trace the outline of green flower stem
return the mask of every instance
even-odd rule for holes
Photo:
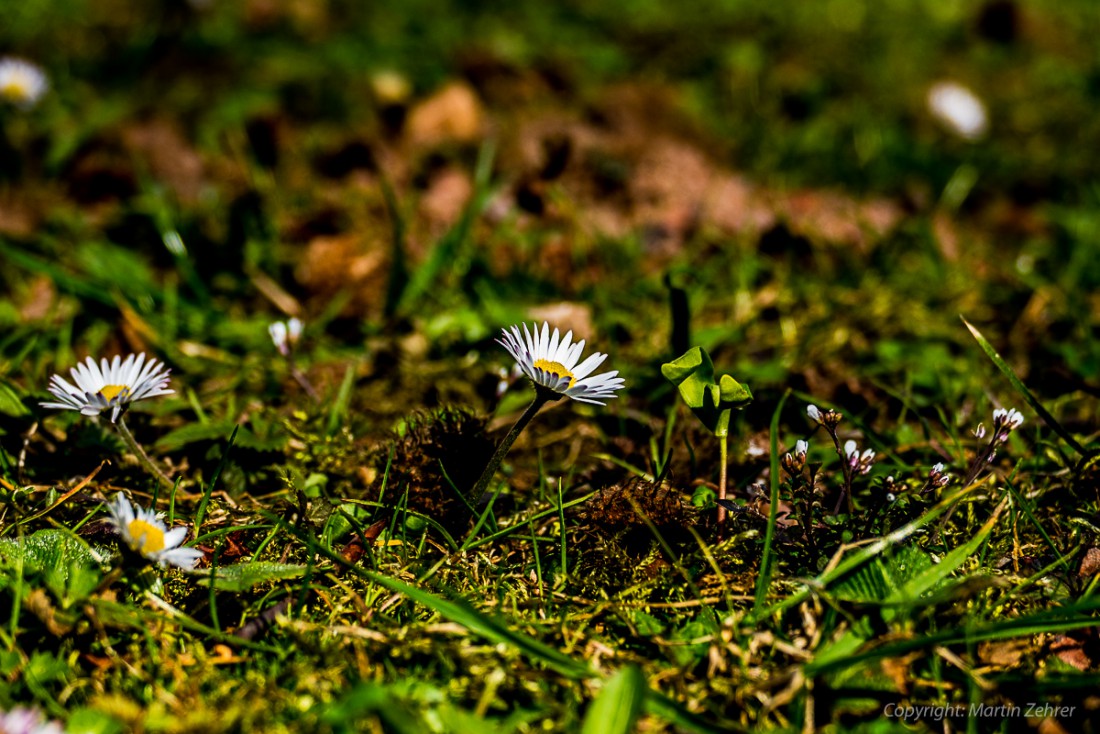
[[[173,481],[166,476],[154,463],[136,440],[126,425],[123,416],[120,415],[118,421],[114,424],[130,449],[137,457],[142,466],[164,486],[170,488],[174,486]]]
[[[533,401],[513,426],[498,446],[495,452],[472,491],[471,496],[475,498],[473,504],[475,508],[483,506],[483,500],[488,492],[489,486],[497,470],[513,444],[523,430],[545,403],[553,400],[560,399],[561,395],[540,386],[536,386],[536,395]]]
[[[727,474],[728,452],[728,435],[722,435],[719,437],[720,459],[720,469],[718,495],[718,500],[725,500],[727,491]],[[727,515],[727,508],[719,503],[717,521],[720,527],[724,523]]]

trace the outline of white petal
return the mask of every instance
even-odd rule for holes
[[[579,365],[572,369],[573,374],[578,380],[584,378],[594,371],[608,356],[598,352],[591,355]]]
[[[188,532],[187,528],[183,526],[179,526],[167,531],[164,536],[164,547],[169,549],[178,547],[182,543],[186,537]]]

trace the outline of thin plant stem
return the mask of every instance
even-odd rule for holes
[[[163,486],[170,488],[174,487],[173,481],[166,476],[155,464],[136,440],[126,425],[123,416],[120,416],[115,425],[118,431],[132,452],[134,453],[145,470],[155,477]]]
[[[553,392],[537,386],[535,398],[500,443],[472,491],[471,496],[475,498],[473,503],[474,507],[482,507],[488,493],[489,486],[497,470],[513,444],[523,430],[545,403],[560,396]]]
[[[728,462],[728,435],[719,436],[720,460],[720,469],[718,495],[719,503],[717,521],[720,527],[725,522],[727,514],[727,510],[721,501],[726,499],[727,492]]]

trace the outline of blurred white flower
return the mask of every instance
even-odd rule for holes
[[[560,337],[557,329],[550,333],[548,323],[544,322],[541,331],[535,325],[533,338],[525,323],[521,335],[519,325],[502,330],[503,339],[496,340],[506,348],[526,375],[539,386],[582,402],[603,405],[602,400],[617,397],[616,392],[624,386],[624,379],[617,377],[618,370],[594,375],[590,374],[607,358],[606,354],[596,352],[578,364],[585,345],[584,340],[572,344],[572,330]]]
[[[269,334],[274,344],[282,356],[288,356],[297,344],[301,336],[303,325],[299,319],[292,318],[285,322],[280,321],[271,323],[268,328]]]
[[[932,115],[944,126],[952,132],[967,140],[978,140],[987,133],[989,124],[988,117],[984,103],[969,89],[955,82],[943,81],[935,84],[930,88],[927,97],[927,104]]]
[[[0,712],[0,734],[64,734],[61,725],[56,722],[45,719],[42,713],[35,709],[17,707],[6,713]]]
[[[797,440],[795,447],[795,455],[804,458],[808,452],[808,442],[804,440]]]
[[[806,411],[808,417],[818,423],[822,422],[822,415],[820,410],[816,406],[811,404],[807,406]]]
[[[168,530],[165,524],[154,511],[133,506],[120,491],[107,506],[111,523],[117,529],[123,540],[130,549],[149,560],[157,563],[162,567],[169,564],[185,569],[192,569],[205,554],[199,549],[180,547],[187,535],[187,528],[182,526]]]
[[[70,383],[59,375],[53,375],[48,389],[60,402],[42,402],[40,407],[60,409],[76,410],[87,416],[95,416],[104,411],[110,410],[110,422],[116,423],[120,415],[131,403],[150,397],[171,394],[175,391],[168,388],[170,369],[154,359],[146,360],[145,354],[129,355],[123,362],[117,354],[111,362],[101,358],[99,365],[90,357],[69,371],[76,385]]]
[[[5,100],[19,107],[30,108],[43,97],[49,86],[47,77],[40,67],[23,59],[12,57],[6,57],[0,60],[0,100]]]

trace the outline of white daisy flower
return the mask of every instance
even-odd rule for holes
[[[614,371],[594,375],[590,375],[608,356],[597,352],[578,364],[585,345],[585,339],[572,344],[572,330],[560,338],[558,328],[551,333],[545,321],[540,331],[535,325],[533,337],[524,322],[522,336],[518,325],[502,330],[503,338],[496,340],[508,350],[522,371],[539,386],[581,402],[603,405],[602,400],[617,397],[616,393],[626,382]]]
[[[109,363],[105,358],[98,364],[90,357],[70,370],[75,386],[57,374],[51,377],[49,390],[60,402],[40,402],[41,407],[60,409],[76,410],[87,416],[96,416],[109,409],[111,422],[115,423],[123,411],[132,403],[142,399],[175,393],[168,386],[170,369],[153,358],[146,362],[145,353],[138,355],[129,355],[123,362],[118,355]]]
[[[120,491],[107,505],[110,520],[128,547],[148,560],[156,562],[162,567],[169,564],[185,569],[192,569],[204,555],[202,551],[192,548],[180,547],[188,532],[186,527],[181,526],[168,530],[165,524],[154,511],[133,506]]]
[[[64,734],[61,725],[54,721],[47,720],[39,710],[29,708],[17,707],[6,713],[0,713],[0,734]]]
[[[31,107],[39,101],[45,93],[48,87],[48,80],[44,72],[37,66],[28,61],[13,57],[0,58],[0,99],[9,101],[17,106],[25,108]]]
[[[984,103],[968,88],[955,82],[943,81],[932,86],[928,92],[927,103],[932,115],[945,127],[957,135],[967,140],[977,140],[985,135],[989,127],[989,121]]]

